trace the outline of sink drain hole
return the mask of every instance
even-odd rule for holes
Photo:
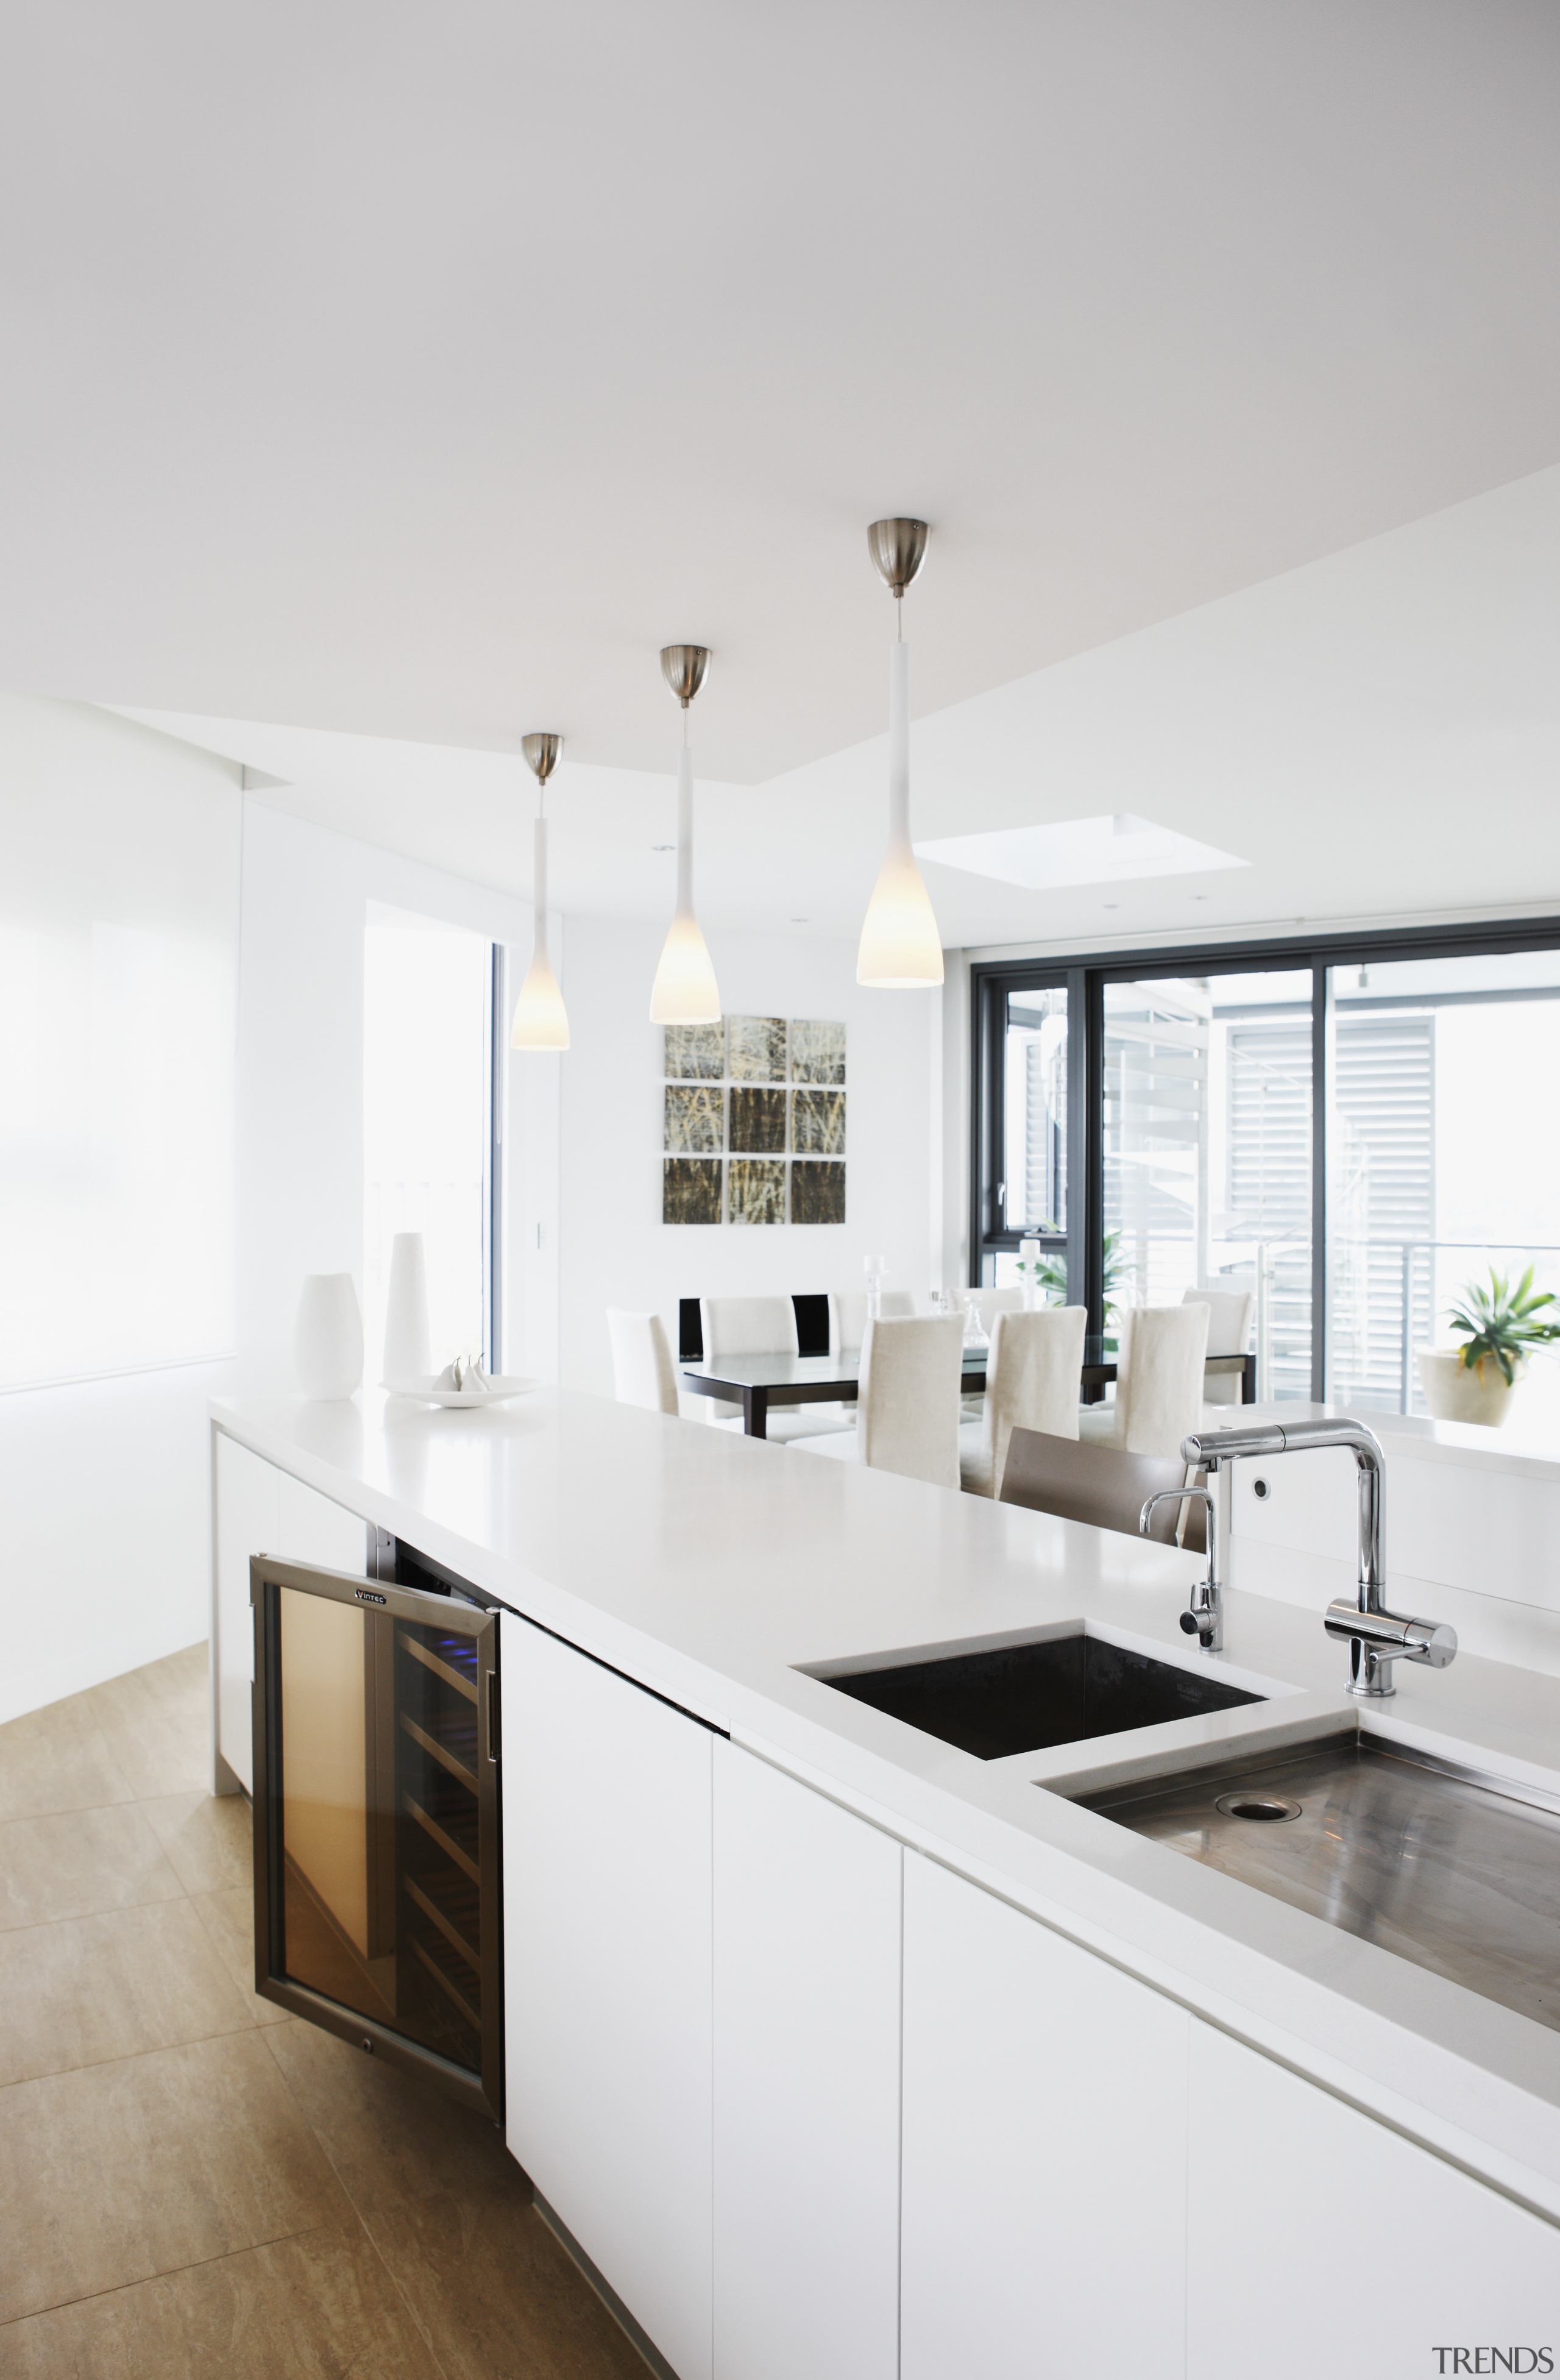
[[[1286,1822],[1294,1820],[1301,1815],[1302,1805],[1292,1800],[1266,1794],[1237,1791],[1218,1797],[1215,1806],[1221,1814],[1240,1819],[1256,1822]]]

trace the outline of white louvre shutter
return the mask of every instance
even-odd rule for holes
[[[1379,1012],[1337,1017],[1330,1229],[1331,1312],[1330,1392],[1336,1398],[1395,1410],[1400,1402],[1404,1339],[1403,1260],[1400,1246],[1360,1243],[1423,1242],[1434,1237],[1434,1016],[1424,1013]],[[1430,1262],[1421,1255],[1412,1263],[1408,1343],[1409,1351],[1429,1342],[1433,1318]],[[1420,1406],[1417,1379],[1410,1378],[1413,1403]]]
[[[1311,1391],[1312,1071],[1310,1014],[1231,1024],[1227,1037],[1229,1094],[1227,1201],[1231,1219],[1230,1237],[1269,1245],[1272,1264],[1269,1325],[1272,1394],[1278,1398],[1309,1398]]]

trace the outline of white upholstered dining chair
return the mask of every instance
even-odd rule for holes
[[[962,1310],[974,1309],[980,1330],[989,1337],[996,1317],[1001,1313],[1022,1311],[1025,1294],[1022,1286],[992,1287],[977,1286],[954,1293]]]
[[[1131,1308],[1121,1316],[1118,1334],[1120,1343],[1115,1403],[1082,1408],[1079,1434],[1128,1453],[1175,1456],[1184,1438],[1198,1427],[1202,1419],[1209,1312],[1205,1303],[1191,1302],[1175,1306]]]
[[[883,1318],[868,1325],[863,1353],[855,1430],[836,1436],[797,1436],[790,1451],[831,1456],[953,1488],[959,1487],[959,1433],[963,1320],[956,1315]]]
[[[842,1352],[863,1347],[867,1318],[867,1295],[865,1292],[832,1292],[828,1293],[829,1355],[837,1358]],[[885,1318],[900,1318],[913,1315],[917,1311],[913,1293],[908,1290],[882,1290],[880,1310]]]
[[[1245,1355],[1249,1350],[1255,1292],[1197,1288],[1185,1291],[1183,1304],[1205,1303],[1210,1314],[1206,1355]],[[1242,1402],[1244,1386],[1240,1372],[1207,1375],[1202,1394],[1203,1404],[1225,1406]]]
[[[640,1313],[608,1307],[607,1317],[613,1363],[616,1401],[671,1415],[679,1414],[679,1400],[675,1370],[664,1326],[659,1313]]]
[[[788,1294],[755,1297],[707,1297],[699,1299],[703,1359],[707,1364],[727,1356],[798,1354],[799,1344],[794,1302]],[[852,1426],[842,1406],[770,1404],[767,1416],[766,1436],[772,1442],[783,1442],[799,1437],[848,1433]],[[715,1407],[720,1415],[737,1415],[740,1426],[741,1408],[720,1402]]]
[[[963,1423],[960,1432],[960,1482],[966,1491],[996,1498],[999,1492],[1012,1428],[1018,1426],[1056,1438],[1076,1439],[1079,1435],[1080,1389],[1087,1314],[1083,1306],[1052,1307],[1028,1312],[998,1312],[994,1318],[984,1407],[979,1421]]]

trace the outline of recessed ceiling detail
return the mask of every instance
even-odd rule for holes
[[[1246,867],[1251,863],[1134,814],[1119,813],[915,843],[918,857],[1038,892]]]

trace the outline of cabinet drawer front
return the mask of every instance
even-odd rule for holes
[[[715,1746],[715,2372],[722,2380],[893,2380],[897,2366],[900,1991],[901,1854],[898,1842],[747,1752],[721,1741]]]
[[[502,1616],[506,1701],[502,1788],[506,1933],[507,2143],[542,2194],[682,2380],[707,2380],[710,2370],[711,1735],[698,1723],[511,1613]]]
[[[1560,2230],[1256,2052],[1197,2021],[1191,2025],[1188,2347],[1189,2380],[1312,2380],[1320,2371],[1343,2380],[1450,2372],[1454,2348],[1470,2351],[1463,2369],[1542,2371],[1543,2362],[1493,2363],[1489,2350],[1546,2349],[1560,2371]]]
[[[1190,2018],[1175,2005],[1038,1923],[920,1856],[905,1855],[902,2327],[901,2380],[1022,2380],[1110,2372],[1141,2380],[1178,2380],[1183,2370],[1187,2057]]]

